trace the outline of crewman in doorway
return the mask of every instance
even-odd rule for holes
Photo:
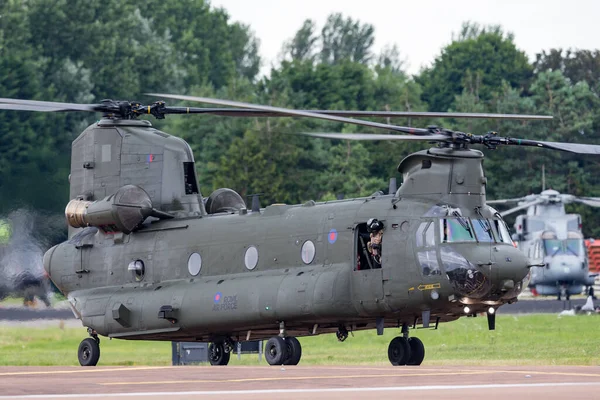
[[[376,218],[372,218],[367,221],[367,230],[370,234],[370,240],[367,246],[368,250],[372,257],[373,261],[373,268],[381,268],[381,249],[382,239],[384,228],[384,224]]]

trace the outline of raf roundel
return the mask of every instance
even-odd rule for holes
[[[328,235],[328,242],[331,244],[335,243],[337,239],[338,234],[336,229],[331,229]]]
[[[214,296],[214,302],[215,304],[219,303],[222,297],[222,293],[221,292],[217,292]]]

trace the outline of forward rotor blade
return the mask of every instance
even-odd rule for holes
[[[499,204],[516,203],[520,201],[522,201],[526,198],[520,198],[505,199],[489,200],[485,202],[488,204]]]
[[[5,105],[14,106],[14,108],[8,108],[8,106],[2,107],[2,109],[20,110],[29,111],[93,111],[91,112],[99,111],[100,105],[54,102],[27,100],[4,98],[0,98],[0,106]]]
[[[544,200],[543,199],[539,199],[537,200],[523,204],[505,211],[499,213],[503,217],[504,217],[508,215],[519,211],[527,208],[544,202]]]
[[[201,97],[182,95],[160,94],[154,93],[147,93],[147,95],[189,101],[226,106],[242,108],[254,110],[261,110],[283,116],[287,116],[306,117],[346,123],[383,129],[418,135],[430,135],[431,133],[428,129],[405,127],[380,123],[342,117],[331,115],[327,115],[306,111],[294,110],[283,108],[233,101]]]
[[[593,207],[600,207],[600,198],[588,197],[576,197],[575,196],[574,201],[580,203]]]
[[[29,106],[14,104],[6,104],[0,103],[0,110],[7,110],[28,111],[51,112],[68,111],[62,108],[50,107],[35,106],[31,105]]]
[[[301,132],[297,132],[296,134],[304,135],[321,138],[334,139],[357,140],[363,141],[366,140],[374,141],[387,140],[400,140],[423,141],[440,141],[447,140],[448,136],[433,134],[434,135],[422,136],[398,135],[375,134],[365,133],[354,133],[350,134],[338,133],[323,133]]]

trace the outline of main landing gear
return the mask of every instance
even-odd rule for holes
[[[402,336],[399,336],[392,339],[388,347],[388,357],[392,365],[396,366],[405,365],[420,365],[424,359],[425,353],[423,342],[416,337],[408,337],[408,328],[406,324],[402,327]]]
[[[265,360],[271,365],[297,365],[301,359],[302,351],[301,345],[297,338],[290,336],[285,337],[275,336],[268,340],[265,346]]]
[[[267,342],[264,350],[265,358],[269,365],[297,365],[301,359],[302,351],[301,344],[295,337],[286,335],[285,323],[282,321],[280,324],[280,332],[279,336],[271,337]]]
[[[229,363],[232,350],[233,350],[233,345],[230,340],[211,342],[208,347],[208,355],[209,361],[211,365],[226,365]]]
[[[80,344],[78,350],[78,359],[81,366],[96,366],[99,360],[100,354],[100,340],[97,334],[92,329],[88,328],[88,332],[91,337],[84,339]]]

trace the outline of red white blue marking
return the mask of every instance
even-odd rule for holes
[[[222,298],[222,294],[221,292],[217,292],[214,296],[214,302],[215,304],[220,302]]]
[[[336,229],[331,229],[328,235],[328,242],[331,244],[335,243],[337,239],[338,234]]]

